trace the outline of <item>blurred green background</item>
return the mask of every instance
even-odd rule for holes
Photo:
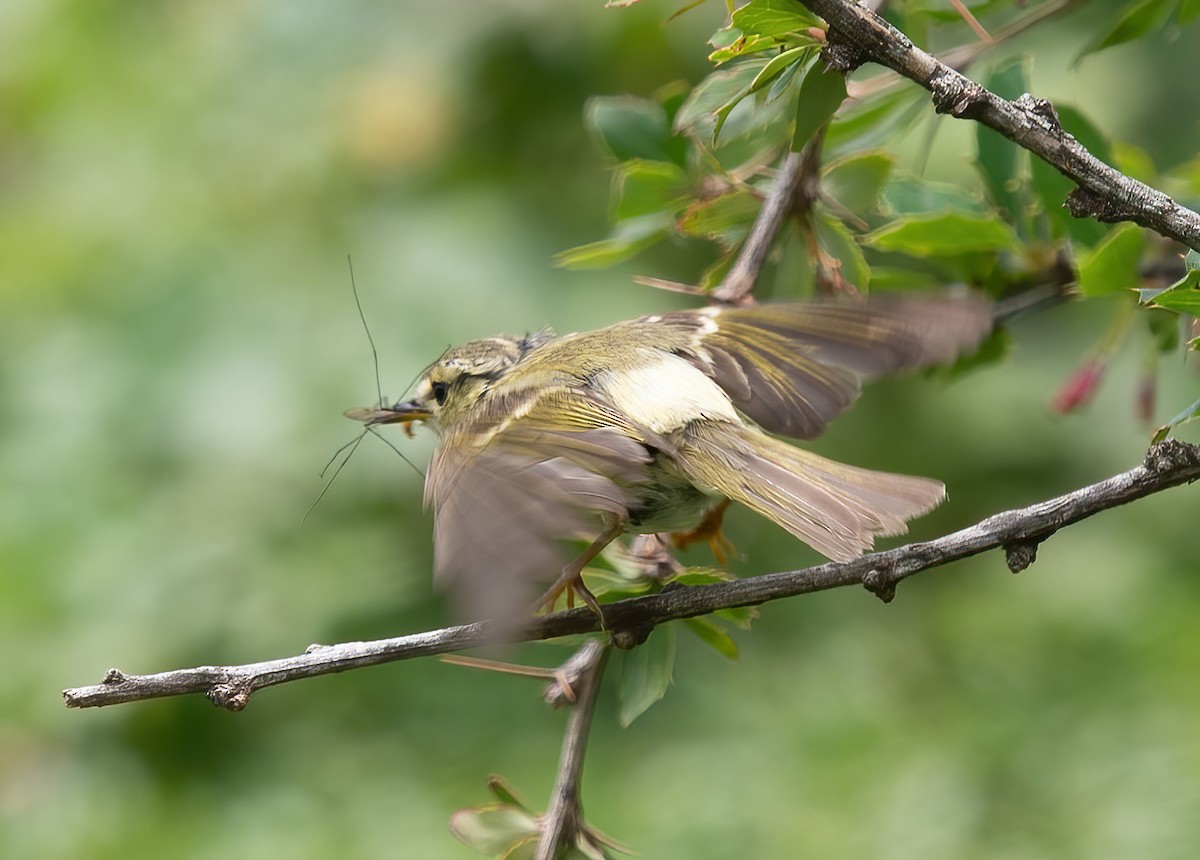
[[[554,252],[604,235],[609,177],[581,122],[589,95],[639,93],[706,74],[703,40],[722,23],[722,3],[664,22],[674,7],[651,1],[627,10],[548,2],[293,4],[277,0],[130,4],[9,0],[0,6],[0,722],[0,857],[473,857],[446,832],[453,811],[486,800],[485,777],[499,771],[540,808],[551,786],[565,714],[548,712],[532,683],[423,660],[265,690],[236,716],[195,697],[73,713],[62,706],[59,689],[97,682],[111,665],[135,673],[297,654],[308,644],[395,635],[443,625],[447,613],[430,588],[430,518],[420,510],[420,479],[381,444],[365,444],[306,523],[324,461],[355,432],[340,412],[376,399],[371,357],[349,290],[348,253],[379,347],[385,393],[393,397],[448,343],[551,324],[566,332],[682,304],[683,298],[632,285],[634,272],[688,280],[705,264],[689,246],[667,248],[611,272],[567,273],[550,267]],[[615,663],[596,723],[584,786],[588,818],[647,857],[1182,858],[1200,854],[1200,605],[1194,488],[1172,491],[1070,528],[1044,545],[1030,571],[1013,578],[997,552],[908,582],[890,607],[852,589],[769,605],[731,664],[683,634],[673,689],[627,731],[614,721]],[[876,385],[816,448],[858,464],[944,478],[951,501],[913,528],[926,537],[1095,481],[1139,463],[1148,436],[1130,405],[1144,345],[1134,340],[1085,416],[1053,417],[1045,404],[1106,326],[1113,303],[1089,301],[1017,323],[1013,359],[948,385],[916,378]],[[1030,51],[1037,94],[1079,106],[1101,127],[1172,165],[1195,153],[1200,93],[1188,44],[1157,39],[1070,64],[1080,42],[1077,17],[1032,33],[1005,51]],[[729,520],[742,574],[800,567],[816,557],[766,522],[740,511]],[[939,121],[928,169],[940,178],[973,183],[966,123]],[[1196,376],[1179,363],[1162,366],[1159,421],[1195,399]],[[554,665],[569,651],[540,644],[519,656]],[[420,464],[431,443],[395,439]]]

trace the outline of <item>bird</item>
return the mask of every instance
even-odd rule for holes
[[[440,437],[425,478],[424,501],[434,511],[434,581],[449,589],[460,613],[471,619],[525,617],[575,593],[604,619],[580,574],[607,545],[621,535],[687,531],[733,500],[764,516],[834,562],[851,560],[872,547],[876,538],[904,533],[907,521],[931,510],[946,497],[940,480],[870,470],[825,458],[779,438],[812,439],[859,397],[863,383],[881,376],[950,362],[975,349],[992,328],[991,300],[971,291],[939,291],[739,306],[711,306],[653,314],[591,331],[557,336],[548,328],[518,337],[492,336],[448,349],[419,376],[409,399],[345,412],[368,427],[424,422]]]

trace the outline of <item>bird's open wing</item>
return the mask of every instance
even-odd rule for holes
[[[862,381],[888,374],[952,361],[957,355],[976,346],[992,326],[990,301],[975,294],[873,297],[864,302],[822,301],[737,308],[708,308],[664,314],[622,324],[645,327],[647,340],[690,360],[725,390],[738,410],[767,430],[796,438],[813,438],[858,398]]]
[[[556,388],[514,395],[514,402],[491,405],[481,416],[442,441],[426,476],[425,502],[433,508],[436,580],[451,591],[459,613],[472,620],[487,617],[511,620],[520,617],[573,556],[565,541],[596,538],[604,528],[604,517],[625,518],[630,504],[629,486],[648,480],[648,436],[601,402],[573,389]]]

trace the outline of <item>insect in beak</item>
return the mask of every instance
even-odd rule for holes
[[[410,401],[389,407],[384,406],[347,409],[344,413],[346,417],[364,424],[367,428],[385,424],[402,423],[406,435],[412,438],[413,434],[412,425],[414,421],[424,421],[430,417],[429,411],[414,401]]]

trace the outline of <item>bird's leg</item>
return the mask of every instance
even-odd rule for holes
[[[534,613],[544,608],[549,612],[563,591],[567,590],[569,603],[573,594],[578,594],[584,603],[603,621],[603,614],[595,597],[583,583],[581,574],[584,568],[610,543],[624,531],[623,523],[615,519],[578,557],[564,567],[561,574],[550,588],[535,604],[533,608]]]
[[[682,550],[692,543],[702,539],[707,541],[714,557],[720,566],[724,567],[727,561],[727,553],[731,555],[735,552],[734,546],[724,535],[721,530],[724,513],[732,501],[727,497],[707,512],[696,528],[686,532],[676,532],[671,535],[675,547]]]

